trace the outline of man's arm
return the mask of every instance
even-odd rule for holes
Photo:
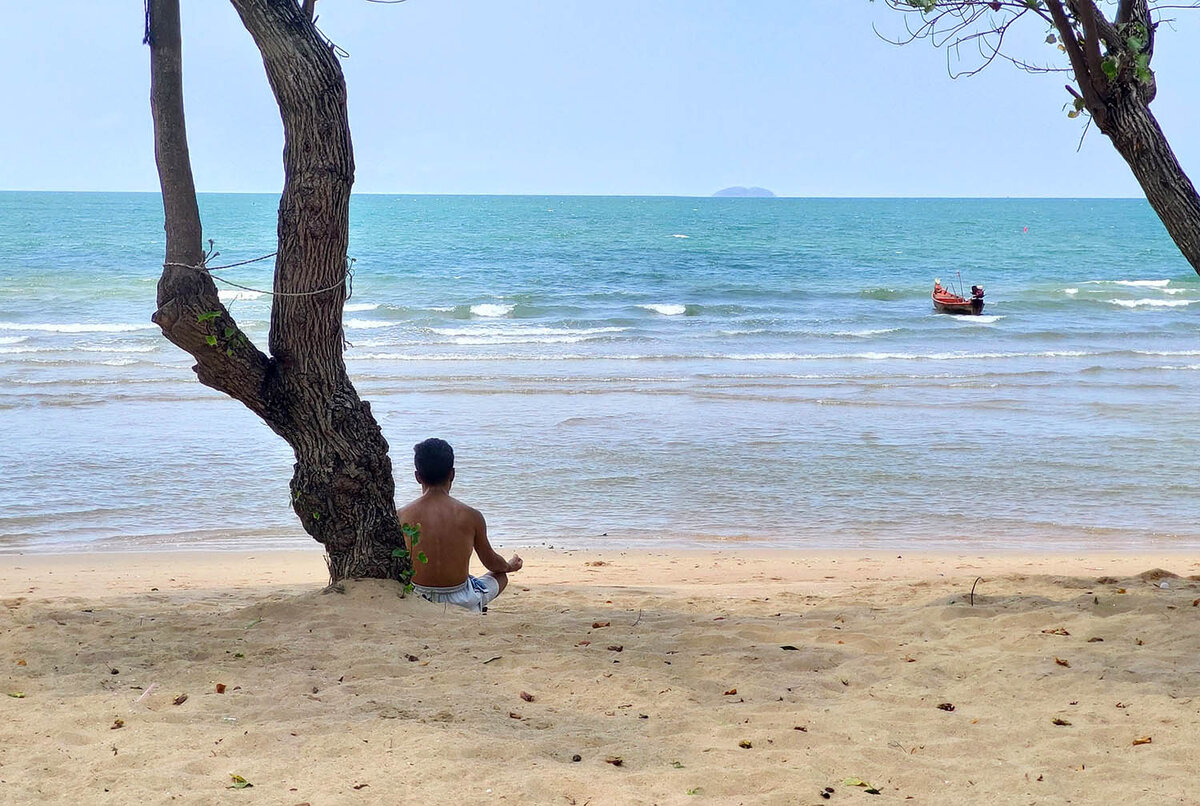
[[[519,556],[514,554],[512,560],[507,561],[492,548],[488,540],[485,518],[476,510],[471,510],[476,521],[475,527],[474,548],[480,560],[487,569],[495,574],[501,574],[512,573],[521,569],[523,562]]]

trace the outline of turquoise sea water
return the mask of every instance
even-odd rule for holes
[[[1164,548],[1197,545],[1200,484],[1195,470],[1200,424],[1200,283],[1141,200],[863,200],[365,196],[353,202],[354,293],[345,312],[348,366],[391,442],[401,498],[417,493],[409,472],[412,443],[432,434],[450,439],[459,453],[458,493],[484,510],[496,539],[507,545],[628,546],[728,543],[799,547]],[[157,195],[0,193],[0,545],[12,549],[179,545],[218,547],[309,544],[288,508],[289,449],[250,413],[194,381],[188,360],[149,324],[162,250],[161,210]],[[201,199],[207,237],[215,239],[223,264],[274,249],[275,196],[209,194]],[[933,314],[928,297],[933,278],[956,279],[988,289],[985,316],[961,319]],[[253,339],[264,345],[270,298],[231,289],[232,311]],[[228,273],[244,285],[270,288],[269,262]]]

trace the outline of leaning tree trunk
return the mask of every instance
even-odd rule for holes
[[[278,215],[278,240],[268,357],[252,345],[220,302],[212,278],[204,268],[203,243],[187,144],[182,95],[181,46],[178,0],[148,0],[147,41],[151,49],[152,103],[157,161],[163,194],[167,248],[154,319],[169,340],[194,356],[198,380],[244,403],[292,446],[296,459],[291,487],[292,505],[306,531],[326,547],[331,581],[355,576],[406,579],[412,570],[406,556],[392,557],[393,550],[404,546],[394,507],[394,484],[387,443],[366,402],[361,400],[348,377],[343,359],[342,309],[346,291],[349,202],[354,167],[348,122],[345,83],[335,56],[295,0],[231,0],[260,50],[283,120],[285,184]]]
[[[1135,87],[1127,87],[1107,104],[1102,124],[1097,117],[1100,130],[1109,137],[1114,147],[1128,164],[1154,210],[1183,255],[1195,270],[1200,274],[1200,196],[1179,163],[1155,117]]]
[[[1149,0],[1119,0],[1113,21],[1108,19],[1095,0],[1044,0],[1046,9],[1070,61],[1078,91],[1068,87],[1130,167],[1150,203],[1185,258],[1200,274],[1200,196],[1177,160],[1149,106],[1156,96],[1156,79],[1149,66],[1154,52],[1155,27]]]

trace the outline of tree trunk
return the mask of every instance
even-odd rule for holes
[[[1177,160],[1165,136],[1147,104],[1142,101],[1136,88],[1127,87],[1106,104],[1106,112],[1099,126],[1128,164],[1150,203],[1183,255],[1195,270],[1200,274],[1200,196]]]
[[[154,319],[168,339],[194,356],[200,381],[243,402],[293,447],[296,459],[291,487],[292,505],[306,531],[327,549],[331,582],[350,577],[407,579],[412,569],[406,556],[392,557],[393,549],[405,547],[394,508],[394,484],[387,443],[366,402],[361,400],[348,377],[342,355],[344,344],[341,319],[346,290],[350,187],[354,176],[344,80],[337,60],[295,0],[231,0],[259,48],[283,119],[285,184],[278,215],[278,238],[268,358],[250,343],[222,305],[206,269],[184,123],[178,0],[150,0],[147,36],[151,49],[152,99],[157,159],[164,200],[167,252]]]
[[[1114,24],[1108,20],[1094,0],[1046,0],[1046,7],[1068,55],[1079,91],[1075,93],[1100,129],[1126,161],[1150,203],[1186,260],[1200,274],[1200,196],[1180,165],[1149,106],[1157,92],[1156,78],[1148,66],[1153,55],[1155,26],[1147,0],[1120,0]]]

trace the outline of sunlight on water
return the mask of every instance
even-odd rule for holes
[[[346,304],[347,365],[392,444],[400,497],[412,494],[409,446],[430,434],[448,438],[460,453],[458,492],[483,509],[502,543],[657,545],[670,541],[802,546],[1165,547],[1200,538],[1196,473],[1200,387],[1200,284],[1143,202],[1116,200],[784,200],[743,206],[735,200],[609,198],[370,197],[354,200],[351,254],[357,259],[353,298]],[[0,439],[8,450],[0,487],[0,547],[44,547],[88,543],[226,545],[231,537],[254,544],[304,544],[286,497],[292,461],[287,446],[240,406],[195,382],[188,357],[164,341],[151,323],[162,215],[154,195],[0,193]],[[275,201],[267,196],[204,196],[205,229],[230,261],[274,249]],[[934,275],[987,288],[984,316],[934,315],[929,296]],[[265,347],[271,300],[255,293],[222,288],[222,296],[252,340]],[[253,288],[271,288],[270,266],[251,265],[230,278]]]

